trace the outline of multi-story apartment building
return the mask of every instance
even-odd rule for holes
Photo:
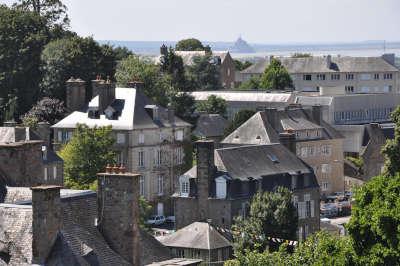
[[[190,140],[191,125],[176,117],[173,110],[164,108],[155,104],[140,91],[140,83],[134,84],[135,88],[115,88],[112,83],[101,80],[92,81],[94,99],[90,101],[87,107],[73,112],[53,126],[56,145],[66,143],[71,138],[78,123],[85,124],[90,127],[99,126],[111,126],[116,139],[114,148],[117,153],[117,163],[126,165],[127,170],[140,174],[140,193],[151,202],[158,214],[171,214],[173,210],[170,197],[174,190],[177,178],[184,170],[185,148]],[[77,90],[85,89],[80,80],[69,80],[67,94],[73,94],[68,97],[67,106],[84,106],[75,101],[82,101],[81,97],[74,97],[80,93],[73,93]]]
[[[279,133],[290,132],[294,132],[296,136],[296,153],[298,157],[313,168],[320,187],[320,191],[322,195],[328,195],[335,192],[344,190],[343,149],[343,136],[322,119],[321,106],[313,106],[312,110],[307,110],[295,105],[280,110],[274,109],[268,109],[257,113],[228,136],[221,142],[223,146],[242,145],[253,145],[275,143],[283,142],[279,137]]]
[[[293,203],[297,207],[299,220],[298,225],[298,238],[303,240],[306,236],[319,230],[319,206],[320,198],[319,187],[313,169],[296,156],[295,134],[291,133],[283,133],[279,135],[284,144],[253,145],[223,148],[214,150],[214,141],[197,141],[197,165],[180,177],[180,188],[175,197],[175,205],[176,225],[178,229],[197,221],[211,220],[213,224],[223,228],[230,229],[235,217],[240,215],[246,218],[252,197],[259,191],[272,191],[278,187],[285,187],[293,192]]]
[[[395,65],[395,54],[385,54],[380,57],[359,57],[339,56],[333,57],[329,55],[323,57],[319,56],[314,56],[302,58],[280,57],[278,58],[287,69],[291,76],[294,84],[295,90],[300,91],[318,91],[322,87],[328,87],[345,86],[347,94],[358,93],[388,93],[399,92],[400,84],[399,70]],[[246,81],[253,77],[261,76],[265,69],[269,64],[270,58],[260,61],[246,69],[241,71],[240,80],[242,82]]]

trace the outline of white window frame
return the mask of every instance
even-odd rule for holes
[[[139,151],[138,154],[138,166],[140,167],[144,167],[145,165],[145,152],[143,151]]]
[[[183,129],[178,129],[180,130],[176,130],[175,133],[175,140],[178,141],[183,141],[183,136],[184,134]]]
[[[117,133],[117,144],[125,144],[126,139],[126,135],[123,133]]]
[[[145,140],[145,136],[144,133],[139,133],[138,138],[138,143],[140,144],[144,144]]]
[[[164,195],[164,177],[163,175],[159,175],[157,178],[157,192],[158,196],[160,196]]]
[[[154,163],[156,166],[160,166],[162,163],[161,149],[157,148],[155,149],[154,158]]]
[[[47,181],[48,179],[48,168],[46,167],[44,167],[44,180]]]
[[[140,176],[139,181],[139,191],[141,196],[145,196],[145,178],[144,176]]]
[[[57,166],[53,166],[53,178],[56,179],[57,179]]]

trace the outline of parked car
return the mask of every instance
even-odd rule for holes
[[[160,225],[165,223],[166,222],[166,218],[162,215],[153,215],[155,216],[151,216],[146,222],[146,224],[153,225]]]
[[[327,203],[325,204],[321,204],[320,209],[321,217],[328,217],[326,218],[332,217],[336,217],[338,214],[338,209],[335,203]]]
[[[175,216],[167,216],[166,218],[166,222],[173,223],[175,223]]]

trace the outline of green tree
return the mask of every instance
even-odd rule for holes
[[[387,140],[386,144],[381,151],[385,158],[384,174],[388,176],[392,176],[400,172],[400,116],[400,107],[397,107],[395,111],[391,115],[392,120],[395,124],[394,140]]]
[[[356,190],[355,196],[356,204],[352,206],[352,215],[350,221],[346,227],[353,242],[354,249],[359,258],[361,263],[365,265],[399,265],[400,261],[400,203],[399,199],[400,187],[400,176],[399,173],[391,177],[385,176],[378,176],[373,178],[361,187]]]
[[[253,250],[264,251],[268,245],[268,241],[267,237],[273,237],[291,240],[296,239],[296,233],[298,221],[297,212],[296,208],[292,205],[292,193],[287,189],[279,186],[276,192],[271,192],[257,193],[252,199],[248,216],[244,218],[240,216],[236,218],[232,229],[234,233],[234,244],[235,252],[239,253],[243,252],[247,249]]]
[[[252,62],[248,61],[247,60],[243,62],[243,61],[235,59],[234,60],[235,68],[237,71],[241,71],[249,67],[254,64]]]
[[[197,103],[196,106],[196,110],[199,112],[205,112],[209,114],[220,114],[220,115],[225,117],[226,115],[226,110],[227,106],[226,102],[223,98],[215,96],[216,95],[210,95],[207,99],[206,101],[202,101]]]
[[[68,188],[79,189],[87,189],[91,188],[96,180],[96,174],[104,170],[107,164],[115,162],[116,155],[112,148],[115,142],[115,138],[113,137],[111,127],[98,127],[90,128],[85,125],[78,125],[73,134],[72,138],[62,149],[59,153],[64,162],[64,179],[65,184]]]
[[[46,20],[50,26],[60,25],[65,26],[69,26],[69,19],[67,13],[67,7],[59,0],[18,0],[14,7],[19,9],[31,11],[35,13]]]
[[[170,76],[173,87],[176,88],[181,91],[185,91],[187,86],[187,83],[185,75],[185,69],[183,63],[183,61],[181,57],[175,54],[175,51],[171,48],[169,48],[166,54],[161,55],[161,61],[160,68],[162,72],[162,73],[166,74]]]
[[[255,77],[252,77],[248,80],[244,82],[241,84],[240,85],[238,89],[241,90],[259,90],[261,85],[260,84],[260,77],[253,76]]]
[[[126,47],[121,47],[120,46],[113,48],[113,49],[115,56],[116,61],[118,62],[134,54],[133,53],[133,52]]]
[[[308,237],[305,242],[300,242],[293,252],[288,252],[288,247],[284,243],[277,252],[270,252],[267,250],[261,253],[260,252],[247,250],[243,253],[235,254],[237,258],[235,260],[227,261],[224,266],[276,266],[274,265],[286,266],[305,265],[309,266],[313,265],[317,266],[328,265],[334,266],[357,265],[357,261],[349,238],[345,237],[340,238],[329,234],[329,233],[322,231]]]
[[[182,92],[175,92],[170,95],[170,106],[175,110],[175,114],[182,119],[189,123],[194,124],[195,122],[194,114],[195,108],[195,101],[194,97],[186,93]]]
[[[46,23],[44,19],[32,12],[11,8],[0,4],[0,96],[6,104],[9,100],[17,96],[15,119],[30,109],[33,104],[37,101],[39,94],[39,83],[41,78],[40,65],[40,56],[44,46],[48,41],[48,37]]]
[[[293,83],[291,78],[288,72],[284,66],[282,65],[280,61],[274,58],[273,58],[261,77],[260,84],[261,88],[271,90],[283,90],[287,88],[293,88]]]
[[[22,118],[23,124],[27,126],[35,128],[38,122],[47,122],[52,125],[56,123],[58,120],[62,119],[66,111],[63,102],[59,100],[45,97],[36,103]]]
[[[255,114],[255,111],[249,110],[241,110],[235,114],[232,120],[228,126],[225,130],[224,135],[227,136],[237,129],[239,127]]]
[[[100,45],[90,37],[86,38],[81,37],[77,37],[58,39],[47,44],[42,54],[43,67],[42,68],[44,75],[41,84],[42,95],[59,99],[65,102],[66,94],[66,80],[72,77],[80,78],[86,81],[87,96],[91,96],[91,90],[90,81],[94,79],[98,75],[105,77],[113,77],[116,69],[116,55],[111,46],[105,45]]]
[[[195,56],[193,59],[193,64],[186,67],[187,73],[187,77],[189,84],[190,90],[217,90],[221,88],[220,75],[219,69],[217,65],[213,62],[210,54],[205,56]]]
[[[187,38],[189,39],[185,39],[181,40],[176,44],[175,49],[178,51],[201,51],[205,50],[205,48],[202,43],[198,39],[192,38]]]

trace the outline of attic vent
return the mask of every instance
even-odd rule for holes
[[[240,137],[238,136],[233,137],[236,139],[237,139]]]
[[[267,155],[270,160],[275,163],[279,163],[279,161],[277,157],[273,154],[269,154]]]
[[[262,138],[259,136],[257,136],[256,139],[258,139],[258,140]]]

